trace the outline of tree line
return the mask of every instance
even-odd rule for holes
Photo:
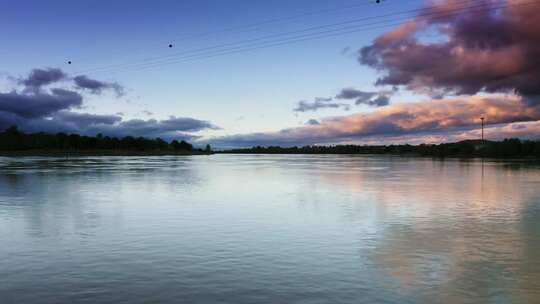
[[[314,145],[298,147],[260,146],[249,148],[225,150],[219,153],[252,154],[380,154],[413,155],[440,157],[486,157],[509,158],[540,158],[540,141],[523,140],[513,138],[500,141],[469,140],[453,143],[409,145],[336,145],[324,146]],[[168,142],[159,138],[152,139],[143,137],[126,136],[121,138],[105,136],[101,134],[94,136],[86,136],[75,134],[58,133],[54,134],[46,133],[26,133],[19,131],[15,125],[0,133],[0,150],[5,152],[14,151],[48,150],[59,151],[131,151],[173,153],[211,153],[212,149],[208,144],[205,149],[197,149],[191,144],[183,140],[179,141],[175,140]]]
[[[413,155],[439,157],[483,157],[506,158],[519,158],[528,157],[540,158],[540,141],[522,140],[513,138],[500,141],[492,141],[468,140],[454,143],[407,145],[343,145],[321,146],[315,145],[299,147],[284,147],[274,146],[264,147],[258,146],[245,149],[233,149],[221,152],[224,153],[247,154],[380,154]]]
[[[15,125],[0,133],[0,151],[16,151],[39,150],[62,150],[78,151],[101,150],[128,151],[160,151],[164,152],[168,151],[175,152],[211,152],[211,148],[208,144],[205,150],[193,148],[193,145],[183,140],[179,141],[175,140],[168,142],[159,138],[152,139],[141,137],[136,137],[128,136],[121,138],[105,136],[99,134],[96,136],[86,136],[75,134],[58,133],[54,134],[44,133],[26,133],[19,131]]]

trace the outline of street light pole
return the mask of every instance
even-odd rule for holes
[[[482,117],[480,118],[481,120],[481,125],[482,129],[481,130],[481,135],[482,145],[484,142],[484,119],[486,118]]]

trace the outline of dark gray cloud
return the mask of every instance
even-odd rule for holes
[[[113,82],[106,82],[92,79],[85,75],[80,75],[73,78],[75,84],[78,88],[83,89],[89,90],[93,94],[101,94],[105,90],[113,90],[117,96],[124,96],[124,88],[117,83]]]
[[[192,140],[200,137],[192,133],[204,130],[219,128],[209,122],[192,118],[187,118],[173,117],[163,120],[157,120],[153,119],[147,120],[135,119],[122,121],[122,117],[115,115],[103,115],[73,112],[71,111],[61,111],[46,117],[28,118],[20,116],[14,113],[0,111],[0,129],[4,129],[15,124],[22,130],[26,132],[55,132],[75,133],[83,135],[95,135],[99,133],[109,136],[114,136],[118,137],[131,136],[138,137],[140,136],[153,138],[158,137],[168,140],[179,139]]]
[[[349,111],[351,106],[349,103],[337,102],[334,100],[354,100],[355,105],[366,105],[376,107],[382,107],[390,104],[390,98],[396,91],[390,91],[368,92],[359,90],[352,88],[343,88],[334,98],[330,97],[326,98],[318,97],[311,101],[301,101],[297,103],[297,106],[292,110],[295,112],[300,112],[319,111],[317,110],[332,108],[336,109],[340,108]]]
[[[374,99],[370,100],[365,104],[372,106],[380,107],[384,106],[389,105],[390,101],[390,98],[387,96],[383,95],[379,95]],[[356,102],[357,106],[359,103],[358,99]]]
[[[209,129],[214,130],[219,128],[207,121],[192,118],[178,117],[171,117],[168,119],[159,121],[154,119],[147,120],[137,119],[128,120],[113,124],[104,125],[104,124],[92,126],[86,129],[86,133],[95,134],[100,133],[113,136],[135,136],[156,137],[160,137],[168,140],[177,138],[179,139],[196,138],[196,136],[188,133],[191,133]]]
[[[56,68],[48,68],[46,69],[33,69],[29,75],[25,78],[19,80],[19,83],[23,85],[28,89],[38,89],[43,86],[51,84],[63,80],[68,76],[60,69]]]
[[[83,99],[81,95],[76,92],[55,88],[57,89],[52,89],[50,93],[39,92],[35,93],[19,93],[15,91],[8,93],[0,93],[0,111],[12,113],[25,118],[36,118],[46,116],[58,111],[63,110],[80,107],[82,105]]]
[[[404,24],[380,36],[370,45],[361,49],[359,53],[359,61],[378,70],[384,74],[375,84],[381,85],[404,86],[411,90],[440,97],[446,94],[464,94],[471,95],[480,92],[500,93],[515,92],[526,97],[540,95],[540,30],[537,13],[539,5],[525,5],[514,0],[506,0],[508,5],[503,7],[500,1],[487,1],[482,9],[458,10],[464,5],[461,0],[436,1],[426,9],[434,13],[433,18],[420,17]],[[438,31],[444,39],[426,42],[417,37],[428,28]],[[536,102],[540,98],[529,98],[528,102]]]
[[[341,108],[348,111],[350,109],[350,105],[343,103],[334,103],[332,98],[324,98],[318,97],[313,101],[298,101],[296,108],[293,109],[294,112],[300,112],[317,111],[321,109],[335,108]]]
[[[112,125],[121,121],[123,117],[116,115],[102,115],[83,113],[74,112],[68,111],[61,111],[54,114],[53,119],[67,123],[74,124],[78,128],[83,129],[90,126],[97,125]]]
[[[82,95],[75,91],[58,88],[46,89],[42,87],[68,78],[60,69],[34,69],[26,79],[19,80],[18,83],[25,86],[21,92],[15,90],[4,93],[0,92],[0,130],[16,124],[24,132],[56,132],[75,133],[83,135],[95,135],[99,133],[110,136],[159,137],[167,140],[178,139],[192,140],[199,137],[194,133],[204,130],[219,128],[207,121],[192,118],[171,116],[170,118],[162,120],[151,119],[147,120],[137,119],[123,120],[121,115],[105,115],[75,112],[72,110],[82,108],[84,100]],[[77,88],[89,90],[96,94],[106,89],[111,89],[119,93],[123,90],[115,83],[107,83],[91,79],[85,76],[78,76],[73,79]]]
[[[351,88],[344,88],[346,89],[342,89],[340,93],[336,96],[336,98],[341,99],[356,99],[367,100],[375,96],[376,96],[377,93],[373,92],[366,92]]]
[[[318,125],[321,123],[318,120],[314,119],[310,119],[304,124],[309,125]]]
[[[60,132],[86,134],[84,131],[86,127],[91,125],[110,122],[109,119],[100,115],[85,114],[63,111],[59,112],[47,117],[31,118],[27,118],[11,113],[0,111],[0,129],[4,129],[10,126],[15,125],[25,132],[42,132],[55,133]],[[80,114],[82,119],[78,120]]]
[[[186,132],[195,132],[207,129],[217,129],[219,128],[209,122],[192,118],[178,117],[173,116],[168,119],[159,121],[155,119],[144,120],[140,119],[134,119],[122,122],[116,126],[114,126],[118,134],[128,135],[139,134],[160,134],[179,131]]]
[[[352,88],[345,88],[335,97],[336,99],[355,100],[356,105],[366,104],[364,105],[379,107],[388,105],[390,102],[390,96],[395,92],[391,91],[371,92],[362,91]]]
[[[124,87],[115,82],[106,82],[90,78],[85,75],[80,75],[71,79],[65,72],[57,68],[49,68],[41,69],[37,69],[33,69],[26,78],[20,78],[17,82],[24,86],[24,92],[28,92],[39,93],[43,87],[63,80],[71,80],[74,82],[76,89],[87,90],[94,94],[100,94],[105,90],[112,90],[119,97],[124,96]]]

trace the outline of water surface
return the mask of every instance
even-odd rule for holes
[[[0,158],[0,303],[449,303],[536,303],[540,297],[540,166],[517,162],[469,161],[369,156],[235,155],[174,157]]]

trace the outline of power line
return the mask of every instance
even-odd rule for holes
[[[410,10],[401,11],[380,15],[364,17],[340,22],[306,28],[305,29],[286,32],[264,36],[256,38],[242,40],[230,43],[220,44],[212,46],[179,52],[172,54],[147,58],[131,62],[117,64],[79,71],[81,73],[93,72],[111,69],[120,68],[148,63],[149,64],[171,58],[179,58],[179,56],[209,51],[227,47],[238,46],[271,38],[276,38],[296,34],[306,33],[311,31],[344,25],[357,23],[363,21],[378,19],[400,15],[424,12],[423,14],[430,13],[428,9],[424,8],[418,8]],[[382,22],[378,21],[378,22],[366,24],[356,25],[356,27],[377,24]],[[468,4],[472,0],[463,0],[456,4]],[[490,3],[485,0],[481,5],[483,6]],[[467,8],[471,8],[475,6],[467,6]],[[384,21],[383,22],[387,22],[392,20]],[[340,30],[339,28],[335,30]]]
[[[305,41],[348,34],[378,28],[399,25],[404,21],[403,18],[396,20],[382,20],[366,24],[344,27],[289,37],[282,39],[273,40],[247,44],[243,42],[237,47],[218,49],[224,46],[215,46],[195,51],[180,53],[186,56],[168,56],[148,61],[137,62],[95,69],[94,71],[98,72],[111,71],[117,69],[145,69],[160,66],[166,64],[170,64],[202,59],[248,51],[282,45],[290,44]],[[441,18],[464,12],[464,11],[475,12],[473,9],[483,8],[494,3],[492,2],[485,2],[479,5],[470,5],[442,13],[433,11],[426,13],[417,15],[413,18],[424,18],[428,17],[435,18]],[[499,6],[489,6],[485,9],[475,11],[478,12],[500,9],[513,5],[518,5],[537,4],[537,0],[516,4],[502,4]],[[371,19],[380,18],[379,15],[374,17],[367,17]],[[260,41],[262,38],[247,41]],[[339,24],[346,24],[351,21],[346,21]],[[319,26],[315,28],[324,28],[324,26]],[[373,25],[384,24],[381,26],[375,26]],[[334,24],[326,26],[336,26]],[[389,24],[383,23],[394,22]],[[210,50],[217,49],[214,51]],[[193,53],[189,55],[186,54]]]
[[[192,34],[183,38],[175,39],[173,40],[177,41],[182,41],[186,39],[200,39],[205,37],[228,32],[245,29],[252,29],[264,25],[280,23],[288,21],[296,20],[304,17],[320,15],[344,10],[362,7],[369,5],[373,5],[374,4],[369,2],[359,3],[349,5],[336,7],[314,11],[306,12],[291,16],[285,17],[281,17],[269,19],[258,22],[253,23],[246,25],[231,27],[220,30],[204,32],[196,34]]]
[[[360,32],[360,31],[371,30],[381,28],[396,26],[402,24],[401,22],[365,28],[361,28],[332,34],[320,35],[296,40],[292,40],[257,46],[250,48],[238,48],[229,50],[219,53],[194,55],[183,58],[177,58],[181,60],[172,60],[137,66],[134,66],[134,71],[143,70],[161,66],[167,64],[172,64],[188,62],[196,60],[206,59],[226,55],[257,50],[272,47],[285,45],[318,39],[343,35]],[[510,5],[504,5],[506,6],[496,7],[482,11],[477,10],[476,13],[477,13],[504,8]],[[447,15],[435,17],[436,18],[444,18],[452,15],[446,14]],[[524,5],[540,4],[540,3],[529,3],[525,4],[519,4]]]
[[[336,6],[329,8],[319,10],[303,12],[295,15],[283,17],[274,18],[248,24],[236,26],[218,30],[196,33],[187,35],[174,39],[172,39],[158,43],[158,44],[161,49],[164,45],[168,45],[171,48],[180,42],[199,40],[205,40],[212,36],[229,32],[246,32],[251,31],[261,26],[273,24],[278,24],[300,19],[304,17],[335,13],[343,10],[352,9],[373,5],[373,3],[365,2],[359,3],[341,6]],[[400,0],[403,1],[413,1],[411,0]],[[76,60],[77,62],[81,62],[81,60]]]
[[[77,73],[95,72],[93,71],[109,68],[117,68],[135,64],[143,63],[177,57],[183,55],[233,46],[259,41],[271,38],[275,38],[282,37],[294,34],[298,34],[325,28],[336,27],[342,25],[351,24],[369,20],[377,19],[399,15],[416,13],[425,10],[425,8],[420,8],[409,10],[380,15],[358,18],[346,21],[311,27],[298,30],[267,35],[259,37],[221,44],[178,52],[171,54],[146,58],[132,62],[121,63],[90,69],[82,70]],[[372,3],[364,3],[358,6],[372,5]],[[462,0],[463,3],[467,3],[472,0]],[[281,20],[280,18],[273,21]],[[260,22],[263,23],[271,23],[269,22]],[[230,28],[225,31],[231,30]],[[303,16],[302,14],[297,16]],[[294,16],[290,18],[295,18]],[[215,33],[220,31],[216,31]]]

